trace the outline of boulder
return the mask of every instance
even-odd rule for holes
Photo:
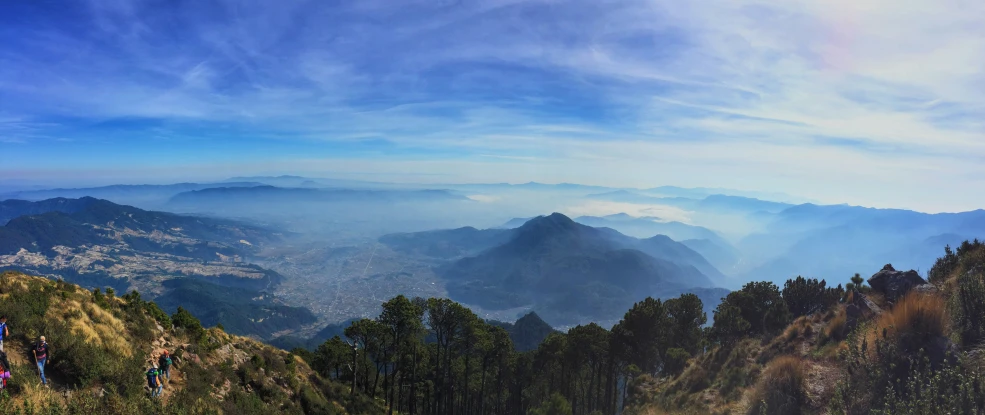
[[[857,290],[854,290],[851,294],[852,300],[846,306],[846,332],[851,332],[859,325],[861,320],[869,318],[882,312],[878,306]]]
[[[928,284],[915,270],[905,271],[898,271],[893,268],[891,264],[887,264],[878,272],[867,280],[872,289],[885,295],[887,301],[894,302],[901,298],[907,293],[915,287]]]

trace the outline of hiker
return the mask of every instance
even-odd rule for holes
[[[42,382],[43,386],[48,386],[44,372],[44,367],[49,356],[49,346],[44,336],[40,336],[39,341],[33,349],[32,351],[34,355]]]
[[[10,368],[11,369],[6,353],[0,350],[0,389],[5,389],[8,380],[11,376]]]
[[[151,390],[151,397],[159,397],[161,394],[163,388],[163,384],[160,378],[160,373],[157,366],[152,363],[150,368],[146,373],[148,384]]]
[[[170,371],[173,361],[167,350],[165,349],[159,357],[158,361],[158,365],[161,375],[170,383]]]
[[[4,338],[9,336],[9,331],[7,325],[7,320],[6,316],[0,316],[0,352],[3,352],[4,350],[3,342]]]

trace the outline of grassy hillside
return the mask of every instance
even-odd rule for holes
[[[738,309],[727,308],[742,296],[730,294],[715,313],[715,322],[704,351],[692,357],[681,371],[662,370],[640,375],[630,383],[626,414],[882,414],[985,413],[985,356],[980,352],[985,335],[985,245],[977,241],[964,243],[954,251],[949,247],[928,274],[930,283],[900,290],[904,273],[897,273],[897,284],[866,286],[858,275],[848,284],[849,290],[837,301],[821,302],[819,307],[802,307],[806,297],[784,289],[781,300],[789,310],[811,310],[798,317],[791,314],[761,315],[764,322],[777,316],[774,326],[751,327],[740,315],[766,302],[754,301]],[[883,270],[868,281],[875,283]],[[743,289],[749,299],[754,290]]]
[[[71,284],[12,272],[0,273],[0,314],[7,316],[12,335],[3,342],[13,370],[7,389],[0,393],[0,406],[5,414],[250,414],[288,413],[333,414],[367,414],[384,413],[379,405],[360,394],[350,395],[347,387],[319,376],[300,357],[247,338],[230,335],[219,328],[204,329],[195,317],[182,309],[170,317],[153,303],[144,301],[134,292],[119,298],[112,293],[92,292]],[[172,370],[172,378],[160,399],[150,399],[143,371],[164,348],[181,360]],[[42,387],[29,350],[31,344],[41,335],[46,336],[52,351],[45,371],[51,388]]]

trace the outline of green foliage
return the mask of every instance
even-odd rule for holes
[[[554,393],[549,398],[536,408],[532,408],[528,413],[528,415],[572,415],[572,409],[570,404],[564,396],[558,393]]]
[[[712,333],[715,339],[723,345],[730,345],[743,336],[749,335],[774,333],[784,328],[790,320],[790,313],[778,287],[770,282],[749,282],[741,290],[730,292],[716,308]]]
[[[672,348],[667,350],[664,366],[664,373],[671,375],[679,375],[686,367],[688,359],[690,359],[691,355],[687,350],[680,348]]]
[[[956,291],[952,301],[951,307],[954,326],[962,343],[967,346],[972,346],[978,344],[985,339],[985,280],[985,273],[980,270],[967,272],[957,277]]]
[[[744,320],[750,324],[750,334],[757,333],[773,333],[783,329],[791,319],[785,302],[778,287],[771,282],[749,282],[740,290],[731,293],[722,301],[738,307]]]
[[[749,332],[751,324],[742,317],[741,310],[736,306],[723,301],[718,305],[714,311],[714,322],[711,332],[711,336],[718,342],[724,346],[728,347],[734,344]]]
[[[941,283],[956,273],[962,273],[976,268],[985,265],[985,243],[976,239],[970,242],[966,240],[955,251],[949,246],[945,246],[945,255],[937,259],[928,273],[928,280],[933,283]]]
[[[621,346],[625,350],[626,362],[635,365],[645,373],[656,373],[659,368],[661,357],[666,349],[669,342],[669,331],[665,329],[671,325],[667,310],[661,300],[648,297],[642,301],[637,303],[626,313],[624,317],[613,329],[614,335]]]
[[[224,327],[223,331],[241,335],[253,335],[266,338],[274,332],[290,329],[296,329],[306,324],[315,323],[315,317],[308,309],[288,306],[274,302],[265,296],[261,296],[264,300],[256,300],[258,292],[247,289],[223,286],[191,278],[170,279],[162,283],[167,292],[154,300],[165,310],[175,310],[180,306],[198,318],[204,327],[216,327],[220,322]]]
[[[174,327],[184,329],[188,336],[196,342],[203,345],[206,341],[206,332],[198,318],[193,315],[182,307],[178,307],[176,312],[170,317]]]
[[[837,303],[843,294],[843,290],[840,285],[836,288],[827,288],[825,280],[807,279],[799,276],[795,279],[789,280],[785,282],[781,295],[789,310],[792,318],[808,315],[825,309]]]
[[[667,300],[664,304],[669,317],[669,327],[671,331],[671,342],[674,347],[682,349],[690,354],[698,351],[702,341],[702,327],[707,323],[707,317],[703,309],[702,301],[695,294],[685,293],[678,298]]]

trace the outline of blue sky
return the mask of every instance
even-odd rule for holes
[[[215,179],[233,175],[285,173],[429,182],[561,182],[646,187],[666,184],[782,191],[824,201],[951,211],[985,207],[985,175],[985,2],[968,0],[872,1],[825,0],[593,1],[241,1],[86,0],[74,2],[0,1],[0,181],[51,183],[159,182]]]

